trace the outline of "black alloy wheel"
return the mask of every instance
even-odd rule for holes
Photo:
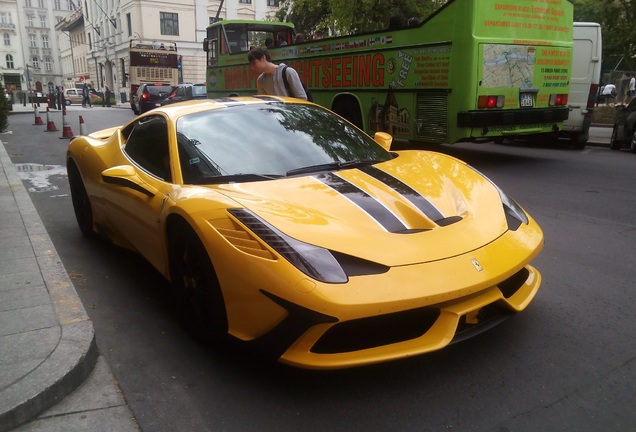
[[[224,300],[216,274],[207,252],[194,230],[184,222],[179,222],[169,232],[169,251],[171,282],[178,313],[189,331],[198,339],[205,343],[212,343],[217,342],[227,335],[228,327]]]
[[[69,160],[67,164],[67,173],[69,181],[71,195],[74,211],[78,225],[83,235],[87,238],[92,238],[96,235],[93,229],[93,216],[92,207],[82,179],[79,170],[73,161]]]

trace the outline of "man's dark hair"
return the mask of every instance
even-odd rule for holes
[[[256,60],[261,60],[265,55],[265,57],[267,61],[271,61],[271,58],[269,53],[267,49],[262,47],[256,47],[251,49],[248,53],[248,60],[250,63]]]

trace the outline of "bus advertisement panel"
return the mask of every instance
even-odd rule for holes
[[[176,42],[167,42],[145,41],[134,39],[130,41],[129,54],[129,79],[131,90],[131,107],[134,111],[133,100],[136,95],[137,89],[141,83],[157,83],[168,84],[174,87],[179,84],[179,61]]]
[[[385,131],[399,138],[422,142],[451,143],[462,141],[483,141],[532,134],[557,134],[568,115],[567,100],[572,59],[572,36],[573,6],[566,0],[451,0],[419,25],[324,39],[293,44],[293,24],[257,21],[220,21],[209,26],[203,49],[207,52],[207,84],[209,97],[255,94],[257,76],[250,70],[246,55],[250,46],[264,45],[265,40],[283,34],[289,44],[269,48],[273,63],[282,62],[296,69],[317,103],[331,109],[371,133]]]

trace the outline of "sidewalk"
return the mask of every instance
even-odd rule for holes
[[[26,190],[0,140],[0,262],[0,432],[12,430],[22,432],[45,431],[50,432],[97,431],[137,432],[138,428],[105,359],[100,356],[96,345],[93,326]],[[33,112],[33,107],[14,106],[15,112]]]

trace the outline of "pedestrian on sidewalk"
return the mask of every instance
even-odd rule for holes
[[[106,107],[111,107],[111,91],[107,85],[105,88],[105,90],[104,95]]]
[[[85,82],[82,89],[82,95],[83,99],[82,100],[82,106],[86,108],[87,106],[92,108],[92,104],[90,92],[88,85]]]
[[[616,86],[613,84],[609,83],[604,86],[602,92],[603,99],[605,104],[608,104],[610,100],[614,104],[617,93]]]
[[[63,94],[63,90],[61,86],[56,86],[55,91],[55,98],[58,110],[62,110],[63,106],[62,104]]]

